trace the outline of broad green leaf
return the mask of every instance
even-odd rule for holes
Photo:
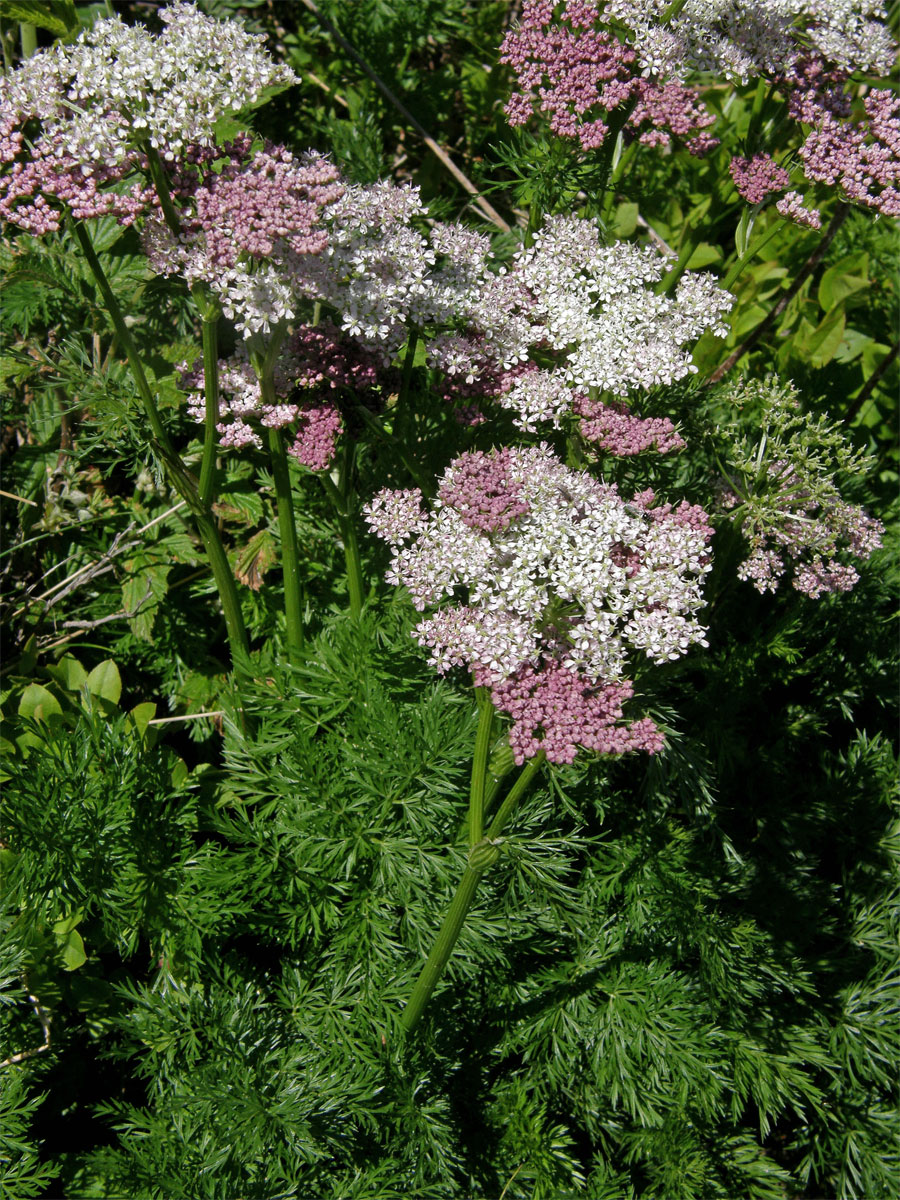
[[[183,759],[178,756],[175,760],[170,772],[170,780],[173,786],[177,787],[189,776],[189,769]]]
[[[53,924],[53,932],[59,937],[67,935],[72,930],[76,928],[83,918],[83,909],[75,909],[69,916],[62,918]]]
[[[742,258],[747,250],[754,223],[754,217],[751,209],[749,207],[744,209],[736,230],[735,237],[735,246],[738,258]]]
[[[843,339],[846,320],[846,316],[842,307],[831,310],[815,329],[810,339],[807,351],[811,364],[815,367],[822,367],[832,360]]]
[[[151,702],[143,702],[135,706],[130,710],[129,717],[129,721],[136,730],[139,736],[143,737],[148,727],[149,723],[155,716],[157,708],[156,704]]]
[[[58,947],[66,971],[72,971],[81,967],[87,961],[87,956],[82,938],[78,931],[74,929],[58,940]]]
[[[721,248],[702,241],[696,248],[693,254],[687,264],[687,269],[699,269],[721,261],[722,257]]]
[[[29,636],[24,645],[18,666],[18,672],[23,675],[28,675],[33,671],[37,661],[37,649],[36,636],[33,634]]]
[[[89,674],[86,681],[88,689],[91,694],[109,702],[113,705],[117,705],[122,691],[122,683],[118,669],[113,661],[108,659],[97,665]]]
[[[739,341],[762,321],[767,314],[767,310],[759,304],[751,304],[739,312],[734,330],[734,334]]]
[[[635,231],[637,224],[637,218],[639,209],[636,203],[626,202],[618,205],[615,211],[611,225],[611,231],[616,238],[622,239],[630,237]]]
[[[868,254],[862,253],[846,256],[824,272],[818,287],[817,297],[820,305],[827,312],[847,296],[868,287],[870,283],[868,276]]]
[[[18,712],[19,716],[45,721],[52,716],[62,716],[62,709],[56,697],[42,685],[35,683],[30,683],[24,690],[18,706]]]
[[[70,655],[65,655],[58,663],[47,668],[49,674],[68,691],[78,691],[87,680],[88,673],[79,661]]]
[[[842,341],[835,355],[835,360],[841,363],[849,363],[861,355],[865,349],[874,339],[869,335],[854,328],[845,328]]]
[[[891,347],[882,343],[872,341],[864,348],[862,356],[862,367],[864,375],[867,378],[879,368],[883,360],[890,351]]]

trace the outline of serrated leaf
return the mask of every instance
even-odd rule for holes
[[[150,641],[157,608],[167,593],[170,566],[161,564],[147,555],[140,554],[124,563],[129,572],[122,585],[123,606],[128,614],[129,626],[136,637],[144,641]]]
[[[819,284],[817,295],[820,306],[827,312],[848,296],[869,286],[868,271],[868,255],[864,253],[845,256],[824,272]]]
[[[111,659],[107,659],[96,666],[87,677],[86,684],[91,695],[99,697],[113,705],[117,705],[122,691],[122,682],[117,666]]]
[[[57,699],[48,689],[37,683],[31,683],[24,690],[18,706],[18,716],[30,718],[40,721],[45,721],[54,716],[62,716],[62,709]]]
[[[255,591],[260,589],[265,573],[276,563],[277,555],[274,538],[268,530],[264,529],[257,532],[237,554],[234,564],[234,571],[237,579]]]
[[[221,499],[213,508],[214,513],[223,519],[249,525],[257,524],[263,517],[263,501],[258,492],[242,491],[225,492]]]

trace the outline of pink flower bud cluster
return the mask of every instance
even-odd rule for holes
[[[698,104],[698,93],[676,82],[662,86],[640,74],[633,47],[621,41],[611,29],[598,27],[601,18],[600,5],[592,0],[569,0],[555,20],[555,5],[544,0],[525,0],[519,26],[505,37],[501,47],[501,61],[513,67],[518,87],[505,108],[510,125],[524,125],[536,111],[549,116],[549,128],[558,136],[577,139],[583,150],[594,150],[603,145],[609,133],[608,114],[623,105],[631,106],[626,118],[628,128],[641,131],[641,141],[651,145],[669,145],[673,135],[690,140],[700,133],[704,141],[693,150],[703,153],[717,143],[700,132],[714,122],[714,117]]]
[[[678,658],[693,644],[705,642],[696,615],[702,604],[701,585],[710,565],[707,543],[712,531],[702,510],[687,504],[655,506],[652,491],[625,502],[613,486],[597,482],[586,473],[567,469],[547,445],[458,458],[443,476],[438,502],[430,514],[423,513],[417,493],[383,491],[364,509],[369,526],[393,545],[393,557],[387,580],[407,587],[416,607],[442,606],[417,626],[416,636],[440,671],[459,665],[488,672],[493,683],[510,677],[524,664],[555,661],[594,682],[621,678],[628,651],[638,651],[658,663]],[[474,512],[471,484],[477,477],[486,496]],[[467,589],[468,603],[460,602],[457,589]]]
[[[777,211],[785,218],[801,226],[813,229],[821,229],[821,216],[819,210],[805,207],[803,197],[797,191],[789,191],[776,204]]]
[[[528,503],[524,500],[521,489],[511,479],[511,452],[505,448],[487,455],[479,451],[465,453],[456,459],[444,474],[438,494],[440,503],[455,510],[466,525],[473,529],[488,533],[506,529],[513,520],[529,511]]]
[[[153,189],[136,183],[120,191],[100,190],[120,183],[126,173],[120,167],[101,165],[87,169],[70,155],[56,153],[52,140],[45,138],[32,157],[23,161],[15,161],[6,154],[16,145],[11,138],[0,142],[0,165],[9,165],[11,170],[0,177],[0,219],[37,236],[58,231],[68,210],[77,220],[113,216],[123,226],[131,225],[154,201]]]
[[[496,708],[510,716],[512,723],[508,736],[515,762],[520,765],[542,750],[550,763],[572,763],[580,748],[603,754],[622,754],[639,750],[653,754],[663,749],[663,738],[654,722],[648,718],[622,725],[622,704],[633,696],[631,682],[593,683],[573,669],[551,662],[535,668],[527,664],[520,667],[513,675],[491,687],[491,698]]]
[[[770,195],[790,187],[790,178],[788,172],[777,164],[770,156],[764,153],[759,153],[749,160],[739,156],[733,157],[728,168],[737,190],[742,197],[752,204],[764,203]]]
[[[337,441],[343,427],[341,415],[334,403],[326,399],[320,403],[302,402],[298,409],[299,430],[288,452],[311,471],[322,471],[330,467],[334,457]]]
[[[624,457],[637,455],[651,449],[659,453],[666,453],[683,448],[685,444],[669,418],[640,418],[621,403],[604,404],[579,395],[574,403],[574,412],[581,417],[580,430],[584,438],[611,454]]]
[[[204,282],[218,298],[225,313],[247,337],[294,318],[298,276],[306,277],[305,258],[325,251],[328,237],[321,225],[323,211],[338,200],[344,191],[333,164],[313,152],[298,160],[283,147],[269,146],[245,162],[250,143],[247,137],[223,148],[223,161],[211,167],[208,154],[197,156],[206,170],[198,176],[182,169],[175,175],[174,192],[182,204],[180,234],[175,236],[159,213],[147,221],[142,240],[152,268],[160,274],[180,273],[189,283]]]
[[[862,98],[864,113],[858,121],[839,119],[826,105],[820,109],[814,124],[799,152],[805,174],[810,180],[838,188],[848,200],[891,217],[900,217],[900,97],[888,90],[871,90]],[[805,102],[808,109],[810,98],[808,94]]]

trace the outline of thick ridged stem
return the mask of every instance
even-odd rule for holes
[[[194,480],[185,469],[164,427],[135,343],[86,229],[78,222],[73,222],[73,230],[102,295],[119,343],[126,355],[153,436],[152,440],[172,485],[190,508],[213,574],[222,605],[234,669],[241,675],[250,676],[248,642],[235,581],[210,510],[202,502]]]
[[[283,436],[280,429],[268,428],[269,457],[275,485],[277,513],[280,535],[288,652],[291,658],[297,658],[304,647],[303,612],[303,594],[300,571],[299,554],[289,470]],[[264,405],[276,404],[271,375],[268,380],[261,380],[262,396]]]
[[[37,33],[35,24],[27,22],[19,22],[19,27],[21,51],[23,59],[27,59],[33,56],[37,50]]]
[[[486,782],[488,757],[490,752],[494,711],[489,692],[486,688],[479,687],[475,689],[479,716],[471,774],[468,834],[470,848],[474,847],[482,840]]]
[[[543,763],[545,755],[541,752],[526,764],[491,824],[486,836],[469,850],[467,866],[442,923],[440,931],[416,982],[401,1018],[401,1025],[410,1032],[418,1023],[454,949],[483,873],[499,857],[499,848],[495,843],[506,823]]]
[[[353,519],[346,495],[326,472],[322,472],[318,474],[322,485],[332,504],[338,523],[345,559],[350,613],[355,619],[361,615],[364,595],[364,585],[361,560]]]
[[[218,351],[217,330],[218,310],[204,315],[202,323],[205,410],[203,451],[201,465],[199,488],[200,501],[205,506],[211,506],[215,499],[216,489],[219,407],[218,372]]]

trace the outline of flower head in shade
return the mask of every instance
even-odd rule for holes
[[[850,590],[858,579],[858,572],[845,558],[867,559],[880,544],[884,526],[859,507],[843,500],[837,480],[863,472],[867,463],[863,455],[851,450],[838,428],[801,411],[793,386],[770,382],[746,385],[734,395],[736,405],[750,410],[757,433],[746,435],[736,423],[724,432],[730,436],[728,473],[719,503],[746,537],[750,554],[738,569],[738,576],[761,592],[776,591],[782,579],[790,577],[794,588],[814,599],[827,592]]]
[[[294,436],[287,451],[313,471],[330,467],[343,423],[336,399],[341,389],[351,389],[357,401],[366,399],[381,382],[380,362],[331,325],[301,327],[285,341],[274,372],[275,404],[263,402],[260,385],[245,345],[240,344],[233,356],[219,362],[219,431],[223,448],[261,447],[264,428],[294,429]],[[190,391],[187,410],[196,422],[204,421],[205,401],[200,391]],[[184,374],[183,383],[188,390],[203,386],[202,366]]]

